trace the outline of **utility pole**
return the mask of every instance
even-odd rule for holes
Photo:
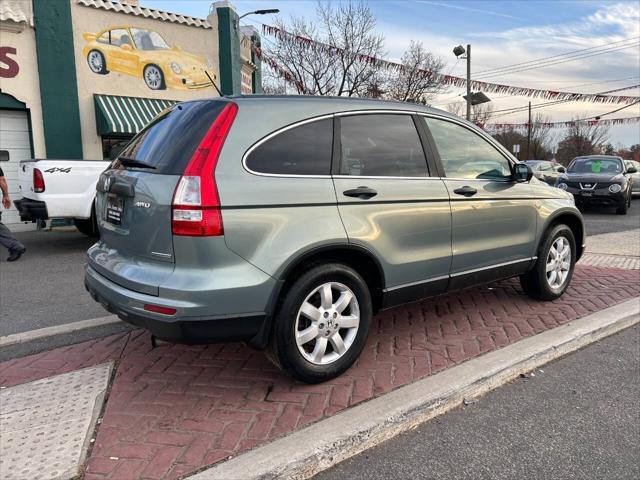
[[[467,102],[466,119],[470,122],[471,116],[471,107],[472,103],[471,88],[471,45],[467,44],[466,54],[467,70],[467,79],[466,83],[467,91]]]
[[[530,156],[530,146],[531,138],[532,120],[531,107],[531,103],[529,100],[528,105],[528,112],[527,137],[526,160],[530,159],[529,154]]]

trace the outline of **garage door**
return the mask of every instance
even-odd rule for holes
[[[4,110],[0,109],[0,166],[4,172],[9,187],[9,191],[12,201],[20,198],[18,183],[18,175],[19,161],[31,158],[31,152],[28,117],[25,111]],[[2,217],[2,222],[7,225],[15,224],[20,222],[18,213],[13,205],[10,210],[3,210]]]

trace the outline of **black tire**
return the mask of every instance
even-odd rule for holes
[[[144,67],[143,72],[143,79],[148,88],[155,90],[165,90],[166,88],[163,70],[158,66],[154,64],[149,64]],[[154,80],[148,77],[151,72],[156,72],[159,77],[159,79],[156,75],[153,76]],[[158,78],[157,80],[154,79]]]
[[[372,306],[371,295],[366,283],[356,271],[346,265],[338,263],[331,263],[322,265],[312,266],[306,271],[284,292],[276,312],[273,329],[266,354],[275,365],[291,374],[295,379],[308,383],[317,383],[329,380],[338,376],[348,369],[357,359],[365,345],[372,316]],[[308,297],[311,302],[315,298],[309,296],[317,287],[330,282],[335,282],[347,287],[355,297],[359,308],[360,320],[352,342],[342,355],[330,363],[322,365],[312,362],[302,355],[296,341],[296,323],[299,310]],[[336,352],[329,338],[327,345],[328,353]],[[315,339],[303,347],[311,348],[319,340]],[[330,328],[328,324],[318,332],[322,332]],[[343,331],[338,324],[337,331],[344,335]],[[325,335],[319,333],[318,338]]]
[[[571,281],[574,270],[576,259],[576,244],[574,235],[572,231],[567,225],[561,224],[556,224],[547,231],[538,252],[538,257],[535,265],[533,269],[525,274],[520,276],[520,282],[523,289],[526,294],[536,299],[548,301],[557,299],[565,292]],[[556,240],[562,236],[568,241],[571,251],[570,265],[567,277],[559,288],[552,288],[547,280],[547,259],[552,246]]]
[[[103,75],[104,75],[110,72],[107,69],[106,60],[103,54],[98,50],[92,49],[87,55],[87,61],[90,68],[92,72]],[[92,63],[92,57],[95,56],[99,60],[99,64],[97,63]]]
[[[89,237],[95,238],[99,237],[99,231],[94,207],[92,211],[90,218],[84,219],[74,218],[74,223],[76,227],[80,232]]]
[[[628,198],[616,209],[616,213],[619,215],[626,215],[631,205],[631,195],[628,195]]]

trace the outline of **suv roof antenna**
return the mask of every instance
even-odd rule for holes
[[[220,97],[224,96],[212,78],[206,70],[203,70],[204,72],[211,82],[213,86],[216,90]]]

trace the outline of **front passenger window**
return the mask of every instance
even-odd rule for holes
[[[448,121],[431,118],[424,118],[433,137],[438,150],[445,173],[447,177],[463,179],[473,179],[506,180],[511,178],[511,171],[510,162],[494,147],[479,135],[460,125]]]

